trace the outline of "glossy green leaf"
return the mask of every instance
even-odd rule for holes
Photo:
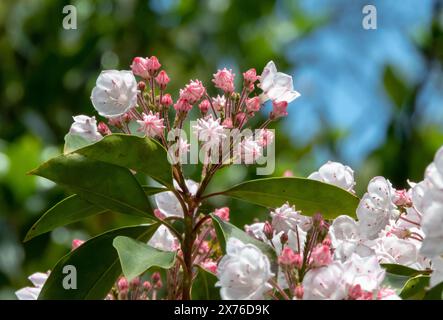
[[[38,299],[53,299],[64,300],[73,299],[77,300],[90,299],[103,299],[110,290],[122,272],[117,252],[112,245],[113,240],[118,236],[127,236],[142,241],[146,241],[150,238],[157,228],[158,224],[127,227],[110,231],[95,237],[87,241],[61,259],[52,270],[50,275],[42,289]],[[77,289],[67,289],[63,288],[63,281],[68,274],[63,271],[66,266],[75,266],[77,282]]]
[[[64,154],[66,154],[72,152],[76,150],[92,144],[95,143],[88,140],[79,135],[69,133],[67,134],[66,134],[64,138],[65,142],[64,147]]]
[[[38,175],[51,180],[70,189],[84,199],[102,208],[121,213],[146,217],[153,216],[150,204],[143,190],[131,172],[125,168],[107,163],[86,158],[77,154],[69,154],[56,157],[43,164],[38,168],[31,172],[31,174]]]
[[[128,280],[130,281],[150,268],[155,266],[167,269],[171,268],[174,265],[176,256],[176,252],[161,251],[147,244],[125,236],[119,236],[114,239],[113,244],[118,253],[123,273]]]
[[[417,270],[403,265],[395,264],[381,264],[382,267],[388,272],[392,274],[401,275],[411,277],[416,276],[422,274],[429,274],[430,272],[431,271],[423,270]]]
[[[215,283],[219,280],[218,279],[215,274],[211,273],[212,272],[206,270],[199,266],[197,268],[197,274],[194,280],[191,293],[192,300],[221,300],[220,293],[220,288],[215,287]]]
[[[409,276],[393,274],[386,272],[386,273],[385,277],[383,281],[383,285],[389,287],[394,290],[395,290],[398,295],[401,293],[405,285],[410,278]]]
[[[280,178],[267,178],[248,181],[237,185],[222,193],[228,196],[256,204],[267,207],[279,207],[288,201],[291,205],[295,205],[297,209],[302,211],[306,215],[312,215],[316,213],[321,213],[326,219],[332,219],[343,214],[354,216],[359,202],[358,197],[336,186],[310,179],[290,177],[282,177]]]
[[[158,142],[152,139],[138,137],[133,135],[121,134],[113,134],[105,137],[97,143],[75,151],[91,159],[97,160],[132,169],[146,174],[167,187],[172,189],[172,171],[171,166],[167,159],[167,152]]]
[[[433,287],[427,291],[424,297],[424,300],[443,300],[443,282],[441,282],[441,283]]]
[[[222,249],[225,254],[226,250],[226,243],[229,238],[233,237],[238,239],[244,243],[252,244],[259,248],[265,255],[267,255],[271,262],[275,261],[276,257],[275,252],[271,246],[252,237],[242,230],[230,223],[223,220],[217,216],[211,214],[212,220],[217,234],[217,238],[221,245]]]
[[[423,299],[424,296],[426,292],[425,293],[425,288],[428,287],[429,283],[430,276],[426,275],[419,275],[409,279],[405,284],[401,291],[400,296],[403,299],[410,299],[419,300]]]

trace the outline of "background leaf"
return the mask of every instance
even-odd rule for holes
[[[176,255],[176,252],[172,252],[162,251],[150,246],[147,244],[125,236],[119,236],[114,239],[113,244],[118,253],[123,273],[128,280],[130,281],[152,267],[155,266],[167,269],[171,268],[174,264]]]
[[[173,188],[172,179],[172,171],[171,166],[167,159],[167,155],[166,151],[157,141],[147,138],[143,138],[132,135],[122,134],[113,134],[105,137],[98,142],[92,145],[75,151],[89,158],[129,168],[146,174],[169,188]]]
[[[443,300],[443,282],[441,282],[441,283],[433,287],[425,293],[424,300]]]
[[[220,293],[220,288],[215,287],[215,283],[219,280],[218,279],[215,274],[212,273],[199,266],[196,268],[198,269],[197,274],[194,280],[191,293],[192,300],[221,300]]]
[[[117,253],[112,244],[115,237],[120,236],[127,236],[142,241],[147,241],[157,229],[158,223],[153,225],[135,226],[122,228],[110,231],[95,237],[87,241],[61,259],[52,270],[50,275],[42,289],[38,299],[56,299],[60,300],[71,299],[104,299],[121,273],[121,268]],[[63,274],[63,268],[67,265],[71,265],[75,267],[77,272],[77,289],[73,290],[65,290],[62,285],[65,274]]]
[[[332,219],[343,214],[354,216],[359,200],[356,196],[338,187],[325,183],[310,179],[290,177],[284,177],[280,178],[267,178],[248,181],[237,185],[222,193],[228,196],[271,208],[279,207],[287,201],[292,205],[295,205],[297,210],[301,210],[304,215],[312,215],[316,213],[321,213],[326,219]]]

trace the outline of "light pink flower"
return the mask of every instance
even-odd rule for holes
[[[201,266],[206,270],[212,273],[216,274],[217,270],[217,263],[214,261],[210,259],[208,259],[201,263]]]
[[[315,267],[319,267],[328,265],[333,262],[332,261],[332,256],[331,251],[329,246],[322,244],[320,244],[315,247],[311,253],[310,260],[310,262],[311,266]]]
[[[147,79],[149,78],[148,65],[148,59],[146,59],[142,57],[135,57],[132,62],[131,67],[133,74],[141,77]]]
[[[225,68],[221,70],[216,71],[218,72],[212,75],[214,76],[213,80],[212,80],[215,86],[216,87],[222,90],[227,93],[230,93],[234,91],[234,80],[235,74],[232,73],[232,70],[228,70]]]
[[[168,107],[172,105],[173,103],[173,102],[172,98],[170,94],[167,94],[163,95],[160,102],[162,106]]]
[[[210,103],[209,100],[206,99],[204,100],[200,103],[198,107],[199,107],[199,108],[202,113],[202,114],[206,114],[208,111],[210,107]]]
[[[159,73],[155,79],[161,90],[164,90],[169,82],[170,80],[170,79],[167,74],[164,70],[163,70],[159,72]]]
[[[260,110],[261,105],[260,98],[256,96],[255,97],[247,99],[246,102],[246,108],[248,112],[256,112]]]
[[[153,56],[151,56],[147,61],[146,65],[150,76],[154,76],[158,70],[161,66],[160,62],[158,61],[157,57]]]
[[[201,99],[204,94],[205,94],[206,90],[201,81],[197,80],[191,80],[190,83],[185,86],[185,88],[180,90],[180,98],[182,99],[186,99],[190,104],[194,104]]]
[[[229,207],[224,207],[215,210],[214,214],[222,219],[222,220],[229,221],[230,217],[230,211]]]
[[[157,113],[153,114],[151,110],[148,114],[142,113],[143,120],[137,120],[137,122],[140,126],[141,127],[137,131],[143,132],[149,137],[153,137],[162,135],[163,133],[163,129],[165,128],[164,123],[163,125],[164,121],[161,117],[160,119],[159,113]]]
[[[217,97],[216,98],[212,98],[212,102],[213,106],[214,107],[216,111],[222,111],[224,108],[226,104],[226,100],[224,96],[217,95]]]
[[[184,113],[188,112],[192,109],[192,105],[186,99],[180,98],[174,105],[174,109],[178,112],[184,112]]]

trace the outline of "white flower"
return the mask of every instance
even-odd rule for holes
[[[343,264],[337,261],[336,261],[329,265],[319,268],[310,269],[306,274],[302,282],[304,291],[303,298],[305,300],[340,300],[345,298],[347,294],[345,283],[343,277],[344,273]]]
[[[376,244],[374,247],[377,257],[380,263],[388,263],[399,264],[407,266],[412,266],[417,263],[418,256],[418,252],[417,247],[413,242],[404,239],[400,239],[395,236],[386,236],[388,237],[383,237],[376,240]]]
[[[49,273],[44,273],[38,272],[29,276],[28,279],[32,282],[35,287],[26,287],[19,290],[15,292],[16,295],[19,300],[37,300],[43,286],[49,276]]]
[[[176,251],[179,247],[178,239],[174,236],[166,226],[162,225],[160,225],[154,234],[149,241],[148,244],[149,245],[160,250],[167,251]]]
[[[282,231],[286,233],[290,230],[296,230],[296,227],[300,228],[306,232],[311,226],[311,220],[308,216],[301,215],[300,211],[296,211],[295,206],[290,206],[289,203],[285,203],[284,205],[276,209],[270,213],[272,220],[272,225],[274,229],[278,232]]]
[[[439,256],[438,256],[432,259],[432,267],[433,271],[431,275],[430,283],[431,287],[433,287],[437,285],[442,282],[443,282],[443,257]]]
[[[237,150],[240,150],[240,153],[235,156],[240,157],[245,164],[250,164],[254,163],[257,159],[261,157],[262,155],[263,150],[258,141],[254,140],[253,137],[246,137],[240,144]]]
[[[399,212],[393,202],[393,198],[395,193],[390,182],[382,177],[375,177],[370,182],[368,186],[368,191],[361,200],[357,209],[357,214],[359,221],[359,231],[362,237],[369,239],[375,239],[380,231],[385,228],[391,218],[396,218]]]
[[[363,290],[370,292],[379,289],[380,286],[385,276],[385,271],[380,265],[378,261],[376,256],[362,257],[354,253],[349,260],[344,263],[344,279],[348,287],[349,288],[356,285],[360,285]]]
[[[96,86],[93,88],[91,98],[94,107],[98,112],[99,114],[105,117],[116,117],[124,114],[137,104],[137,94],[138,92],[136,79],[131,71],[106,70],[101,72],[96,82]]]
[[[154,196],[156,204],[159,210],[167,217],[174,216],[183,217],[183,210],[178,199],[176,197],[172,191],[167,191],[159,193]],[[187,179],[185,182],[189,192],[194,196],[198,190],[199,184],[193,180]],[[179,191],[180,189],[176,181],[174,179],[174,185]]]
[[[224,132],[224,126],[220,124],[220,117],[216,120],[213,119],[212,115],[205,118],[197,119],[197,125],[193,125],[194,132],[197,136],[199,140],[205,142],[203,147],[210,147],[219,144],[222,139],[226,137],[226,134]]]
[[[425,237],[420,250],[420,253],[428,257],[433,257],[439,255],[443,253],[443,203],[438,202],[434,202],[427,208],[426,208],[422,218],[422,229],[425,235]]]
[[[294,90],[292,77],[286,74],[281,72],[277,72],[276,66],[273,61],[270,61],[265,67],[260,77],[260,87],[263,91],[261,98],[262,102],[270,99],[277,102],[286,101],[288,104],[300,96],[298,92]]]
[[[221,97],[220,95],[216,95],[218,96],[216,98],[212,98],[212,104],[214,108],[216,111],[220,111],[223,110],[226,104],[226,100],[223,94]]]
[[[354,177],[354,171],[349,167],[337,162],[328,161],[327,163],[320,167],[318,171],[312,173],[308,178],[309,179],[317,180],[323,182],[335,185],[344,189],[348,191],[352,192],[355,184]]]
[[[251,244],[246,244],[235,238],[230,238],[227,243],[226,249],[227,253],[220,261],[217,270],[217,276],[219,280],[215,285],[221,287],[220,294],[222,299],[227,300],[239,299],[244,300],[264,299],[264,293],[273,287],[267,282],[274,276],[270,268],[270,263],[267,257],[255,246]]]
[[[143,132],[149,137],[161,136],[163,133],[163,129],[165,128],[164,123],[163,125],[164,121],[161,117],[160,119],[159,113],[155,113],[154,115],[152,111],[151,111],[147,114],[143,113],[142,116],[143,120],[137,120],[137,122],[140,126],[138,130],[138,131]]]
[[[265,242],[269,241],[268,240],[264,232],[264,229],[265,223],[259,222],[248,225],[245,226],[245,231],[251,236],[261,241]]]
[[[77,135],[82,137],[87,140],[93,142],[97,141],[103,138],[101,134],[98,132],[97,123],[95,117],[89,117],[85,115],[78,115],[73,117],[74,122],[72,124],[69,133],[73,135]]]

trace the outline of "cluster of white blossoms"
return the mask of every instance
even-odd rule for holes
[[[324,220],[318,215],[311,217],[305,216],[293,205],[286,203],[270,212],[271,222],[258,222],[245,227],[246,231],[255,238],[266,243],[276,251],[277,261],[270,261],[268,257],[252,245],[248,245],[257,261],[266,261],[256,265],[254,269],[254,279],[245,279],[251,267],[248,258],[241,259],[234,254],[240,245],[238,241],[229,242],[227,249],[230,253],[222,259],[224,267],[218,269],[218,275],[223,297],[227,299],[272,298],[275,291],[267,289],[271,283],[274,289],[279,288],[283,298],[302,299],[358,299],[373,300],[400,299],[395,290],[384,283],[386,272],[382,264],[396,264],[432,273],[430,283],[431,288],[443,281],[443,146],[436,154],[434,161],[426,169],[424,181],[411,184],[410,190],[396,190],[386,178],[374,177],[369,183],[356,211],[357,220],[347,215],[341,215],[331,221]],[[309,178],[332,184],[351,192],[355,186],[354,175],[351,168],[336,162],[328,162],[317,171],[311,174]],[[242,281],[235,281],[235,277],[240,277]]]

